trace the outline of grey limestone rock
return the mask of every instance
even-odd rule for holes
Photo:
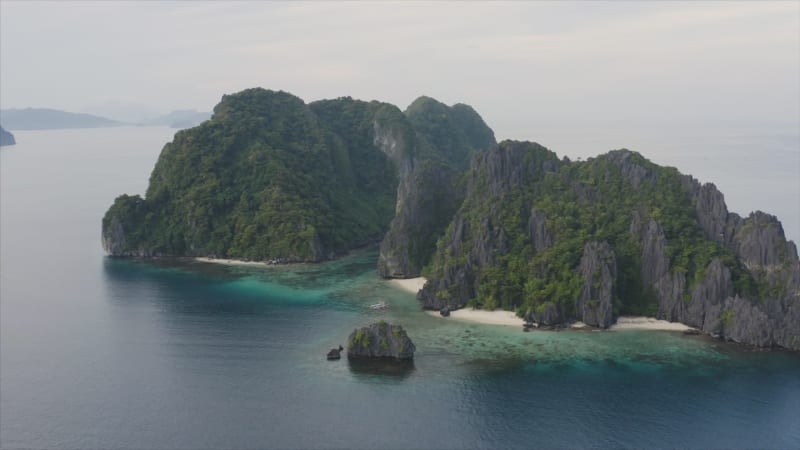
[[[616,269],[616,260],[614,252],[608,243],[589,242],[584,247],[584,252],[578,270],[583,279],[583,286],[575,304],[575,310],[582,321],[588,325],[602,328],[606,328],[613,323],[613,302],[615,297]]]
[[[116,217],[111,218],[111,224],[110,228],[103,231],[102,238],[102,245],[106,253],[112,256],[119,257],[152,257],[161,255],[149,248],[144,247],[132,249],[127,248],[126,236],[123,223]]]
[[[746,298],[734,285],[731,269],[718,258],[714,258],[705,269],[702,280],[688,286],[685,273],[673,269],[666,254],[667,241],[662,227],[652,218],[645,225],[635,212],[631,225],[631,232],[639,235],[642,251],[641,267],[643,283],[654,291],[658,301],[658,318],[683,323],[697,328],[708,334],[741,343],[762,347],[778,346],[793,349],[800,349],[800,270],[795,243],[786,240],[780,222],[773,216],[758,211],[743,219],[732,213],[728,213],[721,196],[712,185],[698,186],[694,194],[705,209],[703,213],[698,212],[698,220],[708,237],[717,236],[717,242],[733,251],[749,273],[760,286],[760,300]]]
[[[527,321],[531,321],[535,322],[540,326],[546,326],[550,327],[564,324],[566,319],[563,311],[558,306],[551,302],[548,302],[543,304],[535,310],[526,315],[524,319]]]
[[[486,150],[496,143],[493,132],[472,108],[463,104],[448,106],[428,97],[419,97],[404,113],[417,131],[400,139],[375,126],[375,142],[392,160],[398,168],[399,178],[395,215],[380,246],[378,273],[385,278],[407,278],[419,276],[423,265],[428,262],[436,247],[436,239],[441,236],[464,198],[464,192],[461,180],[463,171],[469,164],[472,154]],[[412,151],[397,151],[398,147],[404,146]]]
[[[378,269],[380,275],[385,278],[407,278],[419,276],[423,265],[435,247],[436,239],[444,230],[463,199],[463,193],[458,184],[459,173],[449,166],[433,161],[413,164],[411,170],[401,178],[397,193],[396,213],[385,236],[381,242]]]
[[[635,189],[639,189],[642,185],[646,183],[651,185],[655,183],[656,179],[656,174],[652,171],[635,162],[634,153],[628,150],[623,149],[609,152],[606,156],[608,160],[618,166],[623,175],[631,184]]]
[[[705,270],[705,278],[691,289],[690,299],[685,311],[685,317],[680,321],[710,334],[718,334],[723,333],[721,319],[724,300],[733,295],[734,292],[730,269],[723,265],[719,258],[714,258]]]
[[[582,258],[574,270],[581,274],[584,283],[572,309],[548,299],[528,312],[526,318],[547,326],[558,326],[576,318],[596,327],[607,327],[614,321],[614,296],[623,295],[622,284],[617,287],[617,270],[631,270],[616,264],[637,264],[641,282],[634,295],[653,296],[657,318],[687,324],[713,336],[750,345],[800,350],[800,264],[795,243],[787,241],[778,218],[762,212],[755,212],[744,218],[728,211],[723,196],[713,184],[701,184],[693,178],[674,173],[681,178],[675,180],[686,196],[686,205],[694,210],[695,224],[683,224],[680,230],[666,229],[647,203],[633,204],[630,211],[614,211],[630,217],[630,242],[621,242],[620,251],[635,249],[639,260],[622,259],[611,242],[585,242]],[[512,246],[510,230],[504,230],[496,218],[506,206],[503,202],[514,190],[536,184],[537,177],[553,176],[547,172],[558,168],[559,160],[535,161],[539,156],[525,143],[504,142],[501,146],[474,158],[464,203],[452,222],[436,261],[441,272],[434,274],[418,297],[424,308],[461,307],[475,297],[479,287],[479,276],[484,267],[496,265]],[[647,197],[649,189],[659,189],[662,176],[671,176],[669,171],[655,171],[637,154],[623,150],[603,156],[618,167],[630,186]],[[547,217],[537,209],[535,196],[520,227],[526,235],[531,254],[555,246],[562,237],[548,228]],[[675,257],[687,258],[681,249],[674,247],[697,230],[708,241],[696,251],[713,252],[707,260],[695,254],[677,264]],[[577,203],[602,201],[595,186],[576,183],[570,186]],[[669,216],[663,223],[675,227]],[[694,267],[701,260],[705,267]],[[566,176],[564,170],[554,176]]]
[[[531,208],[531,212],[527,227],[529,239],[533,247],[534,251],[539,251],[544,250],[552,246],[553,242],[552,236],[548,230],[546,224],[546,219],[545,215],[534,208]]]
[[[470,222],[460,209],[450,223],[451,231],[441,242],[452,260],[441,275],[433,276],[417,296],[423,308],[437,310],[447,306],[454,310],[464,306],[468,301],[476,296],[480,267],[496,264],[497,257],[507,253],[510,244],[506,232],[496,221],[499,211],[499,205],[495,204],[476,222]],[[507,142],[493,148],[488,152],[477,154],[469,173],[465,202],[478,197],[489,195],[500,198],[527,181],[558,169],[558,161],[550,158],[550,152],[537,144],[525,142]],[[529,237],[535,248],[540,250],[552,246],[552,236],[547,228],[545,215],[531,207],[527,227]],[[544,157],[538,159],[529,157],[533,147]],[[561,317],[562,313],[556,309],[554,313],[548,313],[549,318]],[[488,172],[491,176],[483,176]]]
[[[368,326],[356,329],[351,333],[347,340],[347,354],[349,359],[379,359],[412,360],[416,349],[413,343],[402,326],[381,321]]]

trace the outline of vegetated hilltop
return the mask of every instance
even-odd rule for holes
[[[35,108],[26,108],[24,109],[5,109],[0,111],[0,119],[5,127],[11,130],[36,130],[59,129],[86,128],[111,127],[124,125],[124,123],[101,117],[88,114],[67,112],[53,109]]]
[[[446,156],[460,151],[460,146],[445,152],[423,141],[408,118],[396,107],[387,103],[358,101],[346,97],[307,104],[291,94],[256,88],[223,97],[211,119],[194,128],[178,132],[173,141],[164,147],[152,175],[145,198],[125,195],[118,197],[103,219],[103,245],[108,253],[118,256],[208,256],[241,258],[253,260],[318,261],[331,258],[350,249],[383,239],[396,210],[405,209],[403,196],[398,197],[398,187],[419,164],[442,155],[440,164],[446,164]],[[446,136],[459,136],[458,132],[441,132]]]
[[[605,329],[621,314],[648,315],[697,327],[707,333],[743,343],[800,349],[800,266],[795,243],[786,240],[780,222],[773,216],[758,211],[745,218],[728,212],[722,195],[713,184],[703,184],[669,167],[661,167],[628,150],[618,150],[581,162],[569,162],[536,143],[507,141],[475,158],[470,170],[466,197],[440,241],[429,274],[429,281],[418,297],[425,308],[476,306],[485,309],[506,308],[544,325],[558,325],[577,320]]]
[[[0,146],[8,146],[15,145],[16,141],[13,135],[2,127],[0,125]]]

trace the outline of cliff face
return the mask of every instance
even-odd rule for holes
[[[576,314],[582,321],[588,325],[602,328],[606,328],[613,323],[613,302],[616,295],[615,284],[617,276],[615,255],[611,247],[606,243],[588,242],[585,247],[578,269],[582,279],[582,288],[575,305]]]
[[[458,104],[451,107],[427,97],[420,97],[404,112],[415,129],[416,150],[414,158],[401,166],[395,216],[381,244],[378,266],[379,274],[384,277],[405,278],[419,276],[423,266],[428,263],[434,251],[437,238],[442,234],[463,199],[462,173],[475,153],[485,150],[495,143],[493,132],[473,109],[466,105]]]
[[[560,163],[554,154],[537,144],[507,142],[477,156],[468,174],[466,197],[441,240],[433,264],[434,272],[418,296],[423,306],[430,309],[440,309],[445,306],[455,309],[465,306],[471,300],[477,297],[481,285],[480,274],[483,268],[497,266],[497,256],[507,254],[509,243],[502,222],[502,202],[489,199],[505,199],[525,184],[540,178],[546,173],[555,171]],[[532,205],[514,205],[527,207],[525,234],[530,245],[546,248],[553,239],[544,220],[544,215]],[[547,324],[561,318],[553,309],[543,305],[542,310],[547,309]],[[494,292],[487,294],[493,297],[515,294],[512,292]]]
[[[786,241],[780,222],[773,216],[758,211],[744,218],[728,211],[721,193],[711,184],[703,185],[673,169],[656,166],[632,151],[615,151],[584,162],[559,161],[552,153],[533,143],[506,142],[476,159],[470,171],[467,195],[439,244],[429,281],[417,297],[425,308],[474,306],[487,308],[504,307],[545,325],[560,325],[576,319],[601,328],[611,325],[618,314],[645,314],[672,321],[678,321],[725,339],[763,347],[776,346],[800,350],[800,265],[795,244]]]
[[[438,161],[426,160],[414,164],[412,169],[401,178],[397,193],[396,214],[381,244],[378,265],[378,271],[381,276],[387,278],[405,278],[419,276],[423,266],[428,262],[435,248],[436,240],[442,233],[463,198],[460,179],[461,173]]]
[[[692,287],[688,289],[684,273],[673,269],[664,251],[667,240],[661,226],[651,219],[642,235],[642,273],[646,284],[653,287],[659,300],[658,318],[685,323],[712,334],[734,341],[763,347],[774,346],[796,349],[800,348],[800,273],[795,243],[786,240],[781,224],[776,217],[757,211],[743,219],[737,214],[728,212],[723,196],[713,184],[701,185],[690,177],[685,177],[684,182],[696,212],[698,223],[707,238],[730,250],[736,257],[736,261],[728,261],[729,265],[742,265],[746,271],[752,286],[742,282],[738,288],[734,285],[730,268],[719,258],[714,258],[706,268],[704,277]]]
[[[16,143],[14,136],[12,134],[1,127],[0,128],[0,146],[8,146],[15,145]]]

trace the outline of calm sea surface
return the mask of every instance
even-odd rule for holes
[[[0,149],[0,448],[473,448],[594,447],[800,448],[800,355],[781,352],[755,352],[709,340],[667,332],[522,332],[515,328],[462,324],[421,314],[412,295],[396,290],[375,276],[376,252],[361,252],[329,264],[265,268],[234,267],[188,262],[152,263],[106,258],[100,246],[100,218],[118,193],[142,193],[159,151],[174,131],[160,128],[120,128],[112,129],[16,132],[18,145]],[[418,348],[413,369],[386,373],[323,359],[327,349],[343,343],[352,328],[381,319],[397,321],[405,326]],[[388,312],[373,312],[366,307],[380,298],[392,306]]]

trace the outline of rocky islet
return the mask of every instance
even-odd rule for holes
[[[424,308],[454,310],[468,305],[516,310],[518,314],[541,325],[559,326],[575,320],[606,329],[622,314],[650,315],[695,327],[710,335],[762,347],[800,348],[800,269],[795,244],[786,240],[778,219],[760,211],[743,218],[727,210],[723,196],[713,184],[703,184],[675,169],[655,165],[634,151],[616,150],[585,161],[569,161],[535,143],[511,141],[496,144],[493,133],[473,109],[463,104],[448,106],[424,96],[402,111],[390,104],[342,98],[309,103],[284,92],[252,89],[224,97],[209,121],[180,133],[165,147],[154,170],[146,197],[121,195],[103,218],[103,246],[113,256],[204,256],[263,261],[324,261],[358,247],[380,242],[378,273],[385,278],[410,278],[425,272],[430,280],[417,297]]]

